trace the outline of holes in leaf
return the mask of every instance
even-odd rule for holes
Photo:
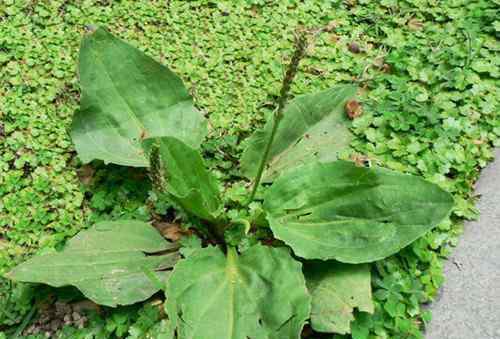
[[[313,214],[313,212],[306,212],[308,213],[304,213],[297,216],[297,220],[300,220],[309,216]]]
[[[292,315],[287,319],[278,327],[277,331],[279,331],[288,324],[290,323],[293,318],[295,318],[296,315],[294,314]]]
[[[294,145],[295,146],[297,146],[303,139],[303,137],[301,137],[297,139]]]

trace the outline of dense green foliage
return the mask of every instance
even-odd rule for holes
[[[382,260],[419,238],[447,218],[453,206],[452,196],[438,186],[417,177],[383,169],[370,169],[354,162],[332,161],[349,146],[346,142],[332,142],[332,135],[344,141],[351,138],[347,116],[351,116],[356,86],[338,86],[326,91],[299,97],[287,104],[289,89],[308,44],[307,32],[297,32],[293,56],[286,71],[277,108],[266,125],[273,127],[255,131],[247,150],[263,149],[259,158],[254,159],[259,165],[245,204],[238,206],[221,204],[219,185],[233,185],[234,181],[220,181],[208,171],[199,150],[190,146],[206,124],[177,76],[142,52],[101,28],[92,27],[81,43],[79,75],[82,97],[79,110],[73,119],[71,134],[79,156],[85,164],[94,158],[122,165],[148,167],[147,172],[152,182],[151,194],[159,194],[168,202],[179,205],[173,215],[185,214],[183,226],[198,235],[200,241],[218,246],[181,253],[185,258],[178,262],[182,236],[179,243],[169,243],[150,225],[141,221],[122,220],[98,223],[90,229],[79,232],[61,251],[37,255],[9,271],[5,276],[17,282],[41,283],[56,287],[74,286],[96,305],[111,306],[128,305],[147,300],[160,290],[165,292],[170,338],[299,339],[312,308],[327,311],[314,316],[320,318],[331,315],[343,318],[343,325],[324,326],[322,321],[311,321],[312,329],[320,332],[351,333],[352,309],[368,310],[362,305],[336,308],[332,311],[323,307],[328,298],[311,298],[302,269],[302,261],[292,258],[291,251],[305,259],[332,259],[353,264]],[[369,266],[365,266],[365,276],[339,266],[333,261],[324,261],[323,267],[309,266],[314,271],[328,269],[329,276],[314,274],[313,284],[337,300],[339,295],[353,293],[351,300],[368,298],[369,312],[373,313]],[[263,224],[251,217],[250,203],[261,204],[256,198],[264,168],[273,168],[278,157],[288,162],[287,168],[274,168],[263,204],[263,210],[273,235],[255,241]],[[358,291],[341,284],[329,284],[332,275],[365,287]],[[33,308],[13,336],[18,336],[38,308]],[[276,239],[283,239],[288,246],[266,247]],[[163,209],[159,216],[168,219],[168,209]],[[193,222],[199,223],[197,227],[188,227]],[[120,67],[116,60],[126,60]],[[168,92],[164,97],[161,88]]]
[[[74,64],[80,38],[86,23],[106,24],[115,32],[161,60],[166,60],[196,93],[197,105],[211,114],[213,140],[204,146],[205,153],[212,157],[212,168],[233,171],[234,163],[227,151],[238,149],[235,138],[224,135],[246,135],[270,105],[263,98],[276,96],[281,76],[281,58],[289,52],[292,31],[299,22],[311,26],[336,22],[331,33],[321,36],[305,63],[293,88],[296,94],[327,88],[339,81],[360,75],[367,85],[365,114],[355,122],[355,149],[390,167],[420,174],[454,192],[456,202],[454,220],[474,215],[471,189],[479,169],[489,160],[492,142],[498,139],[498,91],[495,86],[498,75],[498,57],[494,58],[497,21],[490,1],[436,3],[432,1],[332,2],[319,5],[314,2],[271,4],[259,1],[217,3],[205,2],[116,2],[83,2],[78,6],[65,2],[4,1],[0,6],[0,64],[1,160],[0,211],[2,255],[0,265],[4,271],[32,250],[56,246],[91,219],[122,217],[129,214],[147,220],[152,210],[141,204],[148,189],[125,180],[116,175],[104,175],[98,170],[92,178],[81,169],[83,179],[93,179],[91,186],[79,187],[69,140],[66,130],[78,99]],[[419,336],[420,304],[432,297],[441,281],[439,255],[446,255],[456,232],[455,224],[446,223],[398,256],[379,263],[373,281],[377,301],[374,317],[360,316],[353,329],[355,338],[363,338],[368,331],[379,337]],[[1,292],[1,321],[5,324],[17,323],[29,307],[32,295],[29,289],[3,282]],[[127,333],[110,325],[105,335]],[[228,189],[235,201],[240,197],[237,185]],[[363,53],[352,53],[356,48],[347,48],[355,42]],[[131,314],[124,324],[131,324],[135,317]]]

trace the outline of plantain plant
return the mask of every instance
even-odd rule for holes
[[[253,184],[237,213],[232,213],[233,207],[224,205],[216,177],[208,171],[198,149],[207,134],[207,120],[195,107],[191,97],[178,76],[140,51],[100,28],[84,37],[80,52],[81,109],[74,116],[71,135],[80,159],[85,162],[97,159],[124,166],[147,167],[158,191],[163,192],[200,226],[207,246],[181,250],[179,244],[165,240],[149,223],[131,220],[101,222],[68,241],[63,250],[36,256],[14,268],[8,275],[12,280],[47,284],[55,287],[73,285],[96,303],[112,307],[140,302],[162,289],[166,297],[165,308],[169,321],[170,332],[166,338],[224,339],[299,338],[306,321],[317,332],[349,334],[354,309],[364,312],[373,312],[370,282],[370,263],[394,254],[430,230],[447,217],[453,205],[451,195],[435,185],[417,177],[380,168],[360,166],[352,162],[337,160],[339,152],[347,149],[350,141],[349,120],[345,117],[344,106],[355,95],[356,85],[345,85],[297,97],[287,103],[288,92],[306,48],[307,37],[301,34],[296,40],[296,49],[286,73],[276,110],[265,126],[252,135],[241,158],[241,171]],[[248,211],[262,203],[263,218]],[[272,239],[256,235],[267,229]]]

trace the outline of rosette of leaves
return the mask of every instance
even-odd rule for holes
[[[354,309],[364,312],[373,312],[370,284],[370,263],[394,254],[430,230],[447,217],[453,205],[451,195],[437,186],[421,178],[380,168],[361,167],[351,162],[336,160],[340,151],[347,149],[351,138],[348,121],[344,116],[344,104],[355,95],[356,88],[351,85],[340,86],[317,93],[300,96],[279,107],[266,126],[251,137],[241,160],[242,170],[255,183],[249,201],[253,200],[261,181],[268,185],[261,204],[273,238],[283,242],[259,241],[252,234],[256,229],[253,218],[232,219],[231,207],[224,206],[217,179],[207,169],[198,148],[206,132],[206,122],[195,107],[180,79],[165,67],[101,28],[84,38],[80,53],[81,108],[74,118],[72,134],[78,154],[83,161],[97,159],[128,166],[150,166],[154,178],[162,177],[163,189],[184,212],[197,220],[206,240],[214,245],[183,250],[184,258],[177,254],[176,245],[168,242],[148,224],[134,221],[118,221],[99,224],[71,239],[62,251],[36,256],[12,270],[8,276],[14,280],[49,284],[53,286],[74,285],[95,302],[111,306],[129,304],[143,300],[160,289],[165,291],[170,338],[220,339],[299,338],[306,321],[318,332],[349,334]],[[242,203],[239,212],[250,207]],[[246,217],[252,213],[238,213]]]

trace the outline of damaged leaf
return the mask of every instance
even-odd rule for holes
[[[350,333],[350,323],[354,320],[353,311],[356,307],[359,311],[373,313],[374,307],[372,300],[370,273],[370,267],[368,264],[356,265],[345,264],[333,261],[315,261],[309,262],[305,265],[305,273],[307,285],[312,297],[311,324],[312,328],[318,332],[334,333],[345,334]]]
[[[346,85],[332,88],[318,93],[299,96],[290,102],[285,109],[272,146],[270,152],[267,165],[263,177],[263,182],[269,182],[273,180],[284,171],[296,167],[315,161],[325,162],[335,160],[339,152],[348,148],[352,136],[348,128],[348,120],[345,116],[344,109],[346,102],[356,94],[356,86]],[[262,151],[269,139],[272,128],[272,120],[268,120],[263,129],[256,131],[249,140],[249,145],[242,155],[241,166],[244,174],[249,178],[253,179],[257,172],[259,162],[262,156]]]
[[[316,163],[299,168],[280,177],[266,193],[264,205],[271,228],[276,238],[281,239],[291,247],[297,255],[307,259],[334,259],[347,263],[363,263],[382,259],[397,252],[433,228],[449,214],[453,205],[453,197],[438,186],[418,177],[379,168],[358,167],[351,162],[337,161],[328,163]]]
[[[168,281],[166,289],[167,301],[167,313],[177,331],[178,339],[192,338],[201,339],[228,339],[267,338],[280,339],[285,338],[298,339],[305,321],[309,317],[310,307],[310,297],[307,291],[300,263],[294,260],[287,249],[266,247],[257,244],[239,256],[234,248],[229,248],[227,256],[218,248],[212,247],[199,250],[194,254],[178,263]]]
[[[62,251],[36,256],[17,266],[6,275],[10,278],[17,281],[47,284],[56,287],[71,285],[75,286],[87,297],[98,304],[114,307],[118,305],[129,305],[147,299],[159,290],[148,275],[153,274],[158,279],[164,281],[169,272],[164,270],[172,267],[178,260],[176,245],[166,241],[153,227],[144,222],[129,220],[100,222],[90,229],[81,232],[69,241]]]
[[[180,139],[192,147],[197,148],[207,133],[207,123],[201,112],[194,107],[192,99],[180,78],[168,69],[137,49],[115,37],[104,29],[100,28],[91,34],[85,37],[81,45],[79,73],[81,88],[80,110],[74,114],[71,135],[80,159],[85,163],[95,159],[103,160],[107,163],[140,167],[147,167],[149,162],[141,146],[142,140],[153,137],[172,136]]]

